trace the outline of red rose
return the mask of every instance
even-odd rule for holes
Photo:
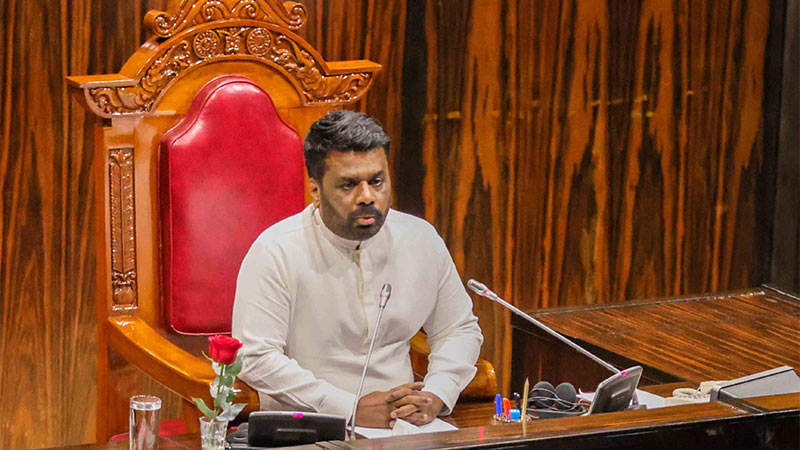
[[[220,335],[216,335],[208,338],[210,342],[209,349],[209,356],[216,362],[220,364],[232,364],[236,359],[238,349],[242,347],[242,343],[234,338]]]

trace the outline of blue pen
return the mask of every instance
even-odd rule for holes
[[[503,413],[502,399],[501,394],[497,393],[496,396],[495,400],[496,406],[496,415],[502,415]]]

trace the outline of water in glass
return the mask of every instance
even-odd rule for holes
[[[149,395],[138,395],[130,398],[129,446],[130,450],[156,450],[158,447],[158,439],[161,404],[161,400],[157,397]]]

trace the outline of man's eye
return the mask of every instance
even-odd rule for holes
[[[352,189],[355,187],[355,183],[349,182],[350,183],[346,183],[340,186],[341,189],[348,190]]]
[[[377,178],[370,181],[371,185],[376,186],[380,186],[383,184],[384,180],[381,178]]]

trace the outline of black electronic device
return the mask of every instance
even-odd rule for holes
[[[613,375],[600,383],[596,390],[594,399],[588,409],[578,400],[575,389],[570,383],[561,383],[555,388],[548,381],[540,381],[530,390],[528,414],[538,419],[556,418],[621,411],[632,408],[631,403],[642,374],[642,366],[635,366]]]
[[[250,414],[248,423],[242,424],[237,431],[228,436],[227,440],[234,449],[262,448],[309,444],[320,441],[345,440],[345,417],[336,415],[306,412],[258,411]]]
[[[622,411],[630,407],[632,401],[643,371],[642,366],[634,366],[613,375],[600,383],[597,388],[592,402],[588,411],[589,415],[602,413]]]

